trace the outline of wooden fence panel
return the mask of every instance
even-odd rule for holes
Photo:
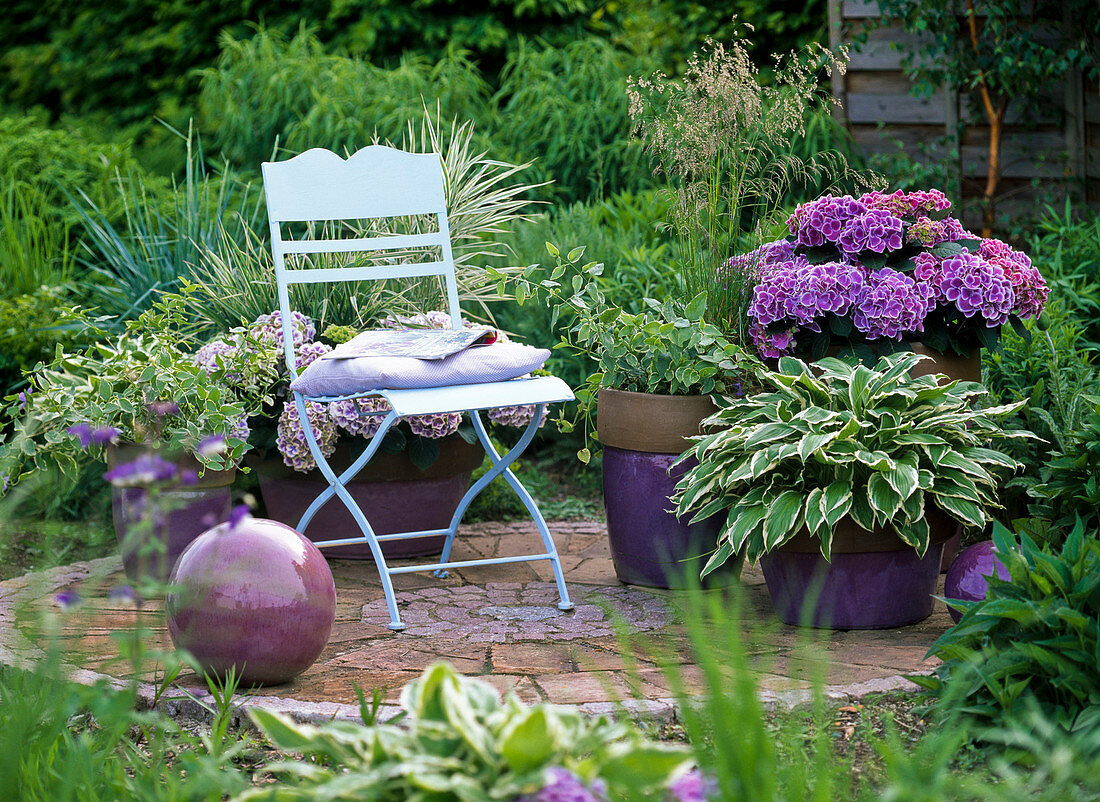
[[[944,89],[930,97],[914,97],[902,66],[905,57],[921,39],[897,25],[882,25],[878,4],[872,0],[828,0],[830,45],[848,45],[851,58],[847,74],[833,77],[833,94],[842,102],[835,116],[847,125],[858,147],[867,154],[886,154],[902,152],[919,161],[929,158],[947,160],[949,151],[956,150],[967,224],[976,224],[978,212],[974,200],[981,197],[988,160],[988,122],[973,98]],[[1052,84],[1043,98],[1032,107],[1010,104],[1002,144],[1001,181],[1004,196],[998,199],[999,216],[1005,221],[1017,212],[1071,191],[1079,195],[1083,189],[1087,201],[1100,205],[1100,96],[1095,86],[1086,86],[1079,75],[1071,75],[1065,83]],[[862,34],[866,41],[857,46],[854,41]],[[1044,39],[1057,33],[1044,31]]]

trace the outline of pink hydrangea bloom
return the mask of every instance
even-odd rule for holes
[[[510,426],[519,428],[527,426],[534,416],[535,410],[535,405],[522,405],[509,407],[494,408],[487,410],[487,415],[490,421],[497,424]],[[548,408],[544,406],[539,426],[541,429],[547,418]]]
[[[1041,275],[1027,255],[996,239],[984,239],[980,248],[980,255],[990,263],[1001,268],[1011,284],[1015,297],[1015,303],[1012,312],[1021,318],[1036,318],[1042,313],[1049,295],[1049,288]]]
[[[276,443],[286,465],[299,472],[307,472],[317,467],[316,463],[307,443],[296,405],[292,402],[285,402],[283,410],[278,421]],[[305,406],[311,429],[323,455],[327,458],[335,451],[337,436],[336,426],[323,404],[306,401]]]
[[[456,432],[461,424],[462,414],[457,412],[450,413],[428,414],[403,418],[407,423],[411,431],[415,434],[432,439],[440,439]]]
[[[390,409],[389,404],[380,395],[354,399],[350,399],[334,402],[327,405],[330,416],[338,427],[352,435],[368,438],[373,437],[381,424],[383,416],[376,413],[387,413]]]

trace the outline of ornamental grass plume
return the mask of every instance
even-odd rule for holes
[[[867,183],[850,170],[842,153],[826,149],[804,157],[793,152],[791,143],[805,134],[805,121],[812,114],[829,108],[833,102],[819,80],[821,73],[844,72],[847,54],[831,52],[815,44],[784,59],[776,58],[774,80],[764,84],[741,39],[726,45],[708,39],[703,48],[690,58],[682,78],[674,80],[662,74],[631,80],[628,90],[633,127],[666,179],[672,203],[670,224],[675,233],[676,253],[687,299],[707,291],[709,316],[723,331],[741,343],[749,343],[748,310],[756,265],[726,262],[729,252],[756,252],[776,223],[783,203],[805,186],[844,179]],[[881,223],[875,215],[865,228],[879,236]]]

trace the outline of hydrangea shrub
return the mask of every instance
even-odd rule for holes
[[[758,352],[768,359],[792,354],[820,357],[834,340],[843,343],[919,341],[935,349],[966,354],[977,345],[995,347],[1000,325],[1037,317],[1044,308],[1049,290],[1028,256],[999,240],[979,238],[967,232],[960,221],[946,215],[951,203],[941,191],[931,190],[888,194],[873,191],[859,197],[827,195],[799,206],[786,222],[790,236],[728,260],[725,271],[749,271],[755,283],[749,314],[752,321],[750,332]]]

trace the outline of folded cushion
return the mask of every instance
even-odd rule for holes
[[[549,350],[513,343],[502,343],[472,347],[440,360],[425,360],[409,357],[386,357],[378,356],[314,360],[291,384],[291,390],[313,397],[349,395],[383,389],[409,389],[502,381],[519,377],[541,368],[550,355]]]

